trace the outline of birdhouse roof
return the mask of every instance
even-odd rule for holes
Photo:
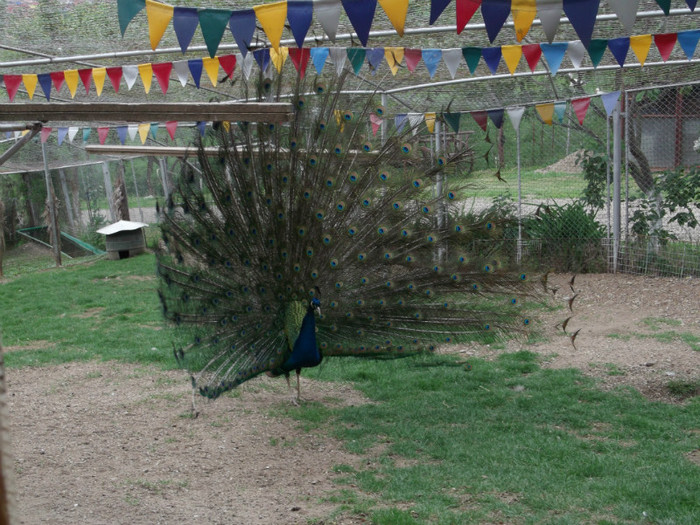
[[[97,229],[97,233],[109,235],[125,231],[131,231],[139,229],[149,225],[144,223],[121,220],[117,222],[98,230]]]

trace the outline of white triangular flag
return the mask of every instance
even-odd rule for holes
[[[241,63],[242,73],[247,81],[250,77],[255,60],[253,54],[248,52],[244,58],[241,54],[237,54],[237,62]]]
[[[552,43],[558,28],[563,12],[563,0],[536,0],[537,13],[540,19],[544,31],[547,37],[548,42]]]
[[[579,39],[575,41],[569,41],[567,51],[568,55],[575,69],[579,69],[581,67],[582,61],[585,55],[585,47]]]
[[[189,67],[188,60],[182,60],[173,62],[173,68],[182,86],[185,87],[190,77],[190,71]]]
[[[129,137],[131,141],[134,141],[138,132],[139,125],[137,124],[129,124],[127,128],[127,130]]]
[[[335,41],[341,10],[341,0],[314,0],[313,5],[313,12],[317,21],[320,23],[324,31],[332,42],[336,42]]]
[[[68,129],[68,137],[70,142],[72,143],[80,128],[77,126],[70,126]]]
[[[516,132],[519,130],[520,123],[526,107],[517,107],[515,108],[507,108],[507,112],[513,126]]]
[[[122,67],[123,78],[130,91],[139,75],[138,65],[127,65]]]
[[[458,68],[463,59],[463,53],[461,48],[442,49],[442,57],[450,73],[452,79],[454,79]]]
[[[329,47],[329,53],[331,60],[335,66],[337,76],[339,76],[342,74],[345,64],[347,57],[347,49],[338,47]]]
[[[416,134],[418,130],[418,126],[423,122],[424,118],[424,113],[408,113],[407,117],[408,117],[409,122],[413,135],[417,135]]]

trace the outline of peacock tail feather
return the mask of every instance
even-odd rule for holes
[[[295,117],[287,124],[239,123],[221,127],[199,144],[195,162],[186,163],[174,193],[161,211],[162,245],[158,260],[161,283],[159,291],[165,315],[177,328],[176,358],[192,373],[193,383],[204,396],[214,397],[263,372],[276,370],[288,359],[310,300],[315,297],[322,301],[321,314],[316,320],[316,339],[323,356],[366,355],[398,355],[525,330],[530,321],[521,315],[516,298],[533,291],[524,275],[509,271],[488,253],[468,249],[470,239],[487,237],[500,226],[478,215],[466,221],[457,221],[458,204],[469,188],[448,186],[444,175],[459,169],[465,151],[434,159],[422,153],[412,128],[381,141],[368,135],[366,125],[370,112],[383,113],[370,96],[360,104],[341,93],[342,77],[333,86],[305,79],[292,86]],[[273,100],[288,87],[282,78],[263,82],[259,95],[265,100]],[[202,147],[213,141],[221,150],[217,158],[208,157]]]

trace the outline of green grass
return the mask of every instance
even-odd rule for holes
[[[503,353],[494,361],[469,358],[469,368],[455,356],[427,355],[394,360],[326,359],[321,367],[305,371],[305,376],[319,380],[351,382],[372,401],[355,407],[311,402],[297,408],[284,404],[269,408],[275,416],[293,418],[304,432],[328,433],[341,441],[347,450],[357,455],[357,461],[334,466],[335,485],[323,498],[337,507],[330,520],[346,514],[375,524],[566,523],[700,523],[700,469],[686,457],[700,446],[700,400],[697,381],[668,384],[684,404],[652,403],[631,389],[604,393],[578,371],[541,369],[537,356],[529,352]],[[60,269],[37,270],[32,265],[19,265],[17,273],[0,285],[0,322],[9,367],[50,365],[77,360],[110,360],[174,367],[168,335],[162,331],[153,256],[147,255],[121,261],[94,260]],[[160,490],[135,480],[134,486],[146,491]],[[275,447],[289,446],[282,440],[268,443]],[[141,504],[137,496],[129,495],[131,505]],[[654,320],[649,323],[665,328],[670,324]],[[213,426],[230,424],[224,419],[213,422]],[[218,402],[236,403],[235,396]],[[182,420],[193,417],[188,410]]]

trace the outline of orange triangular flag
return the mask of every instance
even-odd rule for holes
[[[551,126],[553,123],[554,107],[554,103],[546,103],[544,104],[538,104],[535,106],[538,113],[543,122]]]
[[[203,67],[207,74],[213,86],[216,87],[219,67],[219,60],[216,56],[212,58],[207,57],[202,59]]]
[[[395,76],[404,57],[404,47],[384,47],[385,55],[385,59],[393,75]]]
[[[522,45],[507,45],[501,47],[502,56],[511,74],[514,74],[516,70],[520,60],[522,56]]]
[[[149,36],[152,49],[155,50],[163,36],[173,16],[174,11],[174,7],[170,5],[160,3],[153,0],[145,0],[146,10],[149,29]]]
[[[79,75],[78,71],[73,69],[74,70],[64,70],[64,76],[65,82],[70,92],[72,99],[75,96],[79,80]]]
[[[647,58],[652,42],[652,36],[653,35],[649,34],[642,35],[630,36],[630,46],[634,52],[638,59],[641,65],[643,66]]]
[[[146,63],[144,64],[139,64],[138,67],[139,74],[142,80],[144,86],[144,90],[147,95],[151,88],[153,72],[151,63]]]
[[[278,49],[287,14],[287,2],[283,1],[264,5],[253,6],[255,14],[270,42],[273,48]]]
[[[23,74],[22,79],[30,99],[32,99],[38,82],[38,74]]]
[[[96,88],[96,92],[99,98],[101,95],[106,77],[106,68],[102,67],[103,68],[93,68],[92,73],[92,77]]]
[[[401,36],[403,36],[408,8],[409,0],[379,0],[379,3],[389,19],[397,33]]]
[[[528,33],[536,15],[536,0],[512,0],[511,6],[511,10],[513,18],[517,41],[521,42],[526,35]]]
[[[434,133],[436,117],[436,113],[434,112],[430,112],[424,114],[425,121],[427,128],[430,133]]]

